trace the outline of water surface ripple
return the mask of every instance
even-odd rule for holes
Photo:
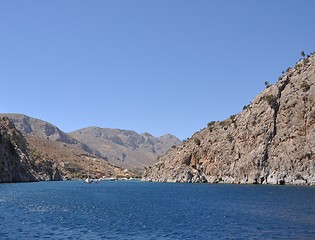
[[[237,185],[219,185],[197,184],[128,182],[121,181],[113,182],[102,182],[98,184],[86,184],[80,181],[68,182],[49,182],[10,184],[0,184],[0,239],[132,239],[136,240],[149,239],[294,239],[315,239],[315,187]]]

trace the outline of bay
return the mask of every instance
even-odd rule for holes
[[[131,181],[101,182],[97,184],[86,184],[82,181],[70,181],[66,182],[49,182],[6,184],[0,184],[0,239],[169,239],[315,239],[315,187],[292,186],[199,184],[169,183],[154,183]]]

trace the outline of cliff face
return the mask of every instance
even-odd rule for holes
[[[1,116],[0,121],[0,182],[23,182],[36,181],[36,178],[32,172],[31,163],[30,163],[28,151],[26,142],[24,138],[21,133],[17,131],[13,123],[9,121],[9,119]]]
[[[79,142],[50,123],[21,114],[0,114],[0,117],[8,118],[17,129],[25,138],[25,143],[30,164],[29,168],[32,172],[37,181],[50,180],[59,180],[77,178],[86,178],[89,169],[90,173],[90,176],[94,178],[107,177],[115,177],[118,175],[124,175],[123,171],[119,168],[111,165],[99,157],[100,153],[97,151],[84,144]]]
[[[222,122],[210,122],[206,128],[196,133],[187,141],[180,146],[165,155],[153,166],[147,169],[144,180],[153,181],[229,183],[283,184],[308,184],[315,185],[315,72],[315,63],[314,55],[298,62],[294,69],[288,69],[286,73],[281,76],[276,84],[269,86],[253,100],[251,104],[245,107],[241,113],[234,115]]]

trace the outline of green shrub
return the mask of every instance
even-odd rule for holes
[[[232,123],[236,123],[236,122],[235,118],[236,120],[236,115],[232,115],[231,114],[230,119]]]
[[[207,126],[210,132],[212,132],[214,127],[215,121],[212,121],[208,123]]]
[[[301,89],[305,92],[306,92],[310,89],[310,85],[305,81],[303,81],[303,82],[300,87],[301,87]]]
[[[243,110],[244,110],[248,108],[249,108],[250,104],[243,106]]]
[[[270,81],[265,81],[264,83],[267,89],[268,88],[272,85],[268,82]]]
[[[277,97],[273,95],[267,95],[266,94],[265,99],[270,106],[270,107],[274,108],[276,106],[277,102]]]
[[[304,62],[304,65],[306,65],[310,62],[309,58],[305,58],[303,62]]]
[[[232,135],[229,133],[227,136],[227,140],[231,143],[234,139]]]
[[[221,121],[220,124],[219,122],[220,126],[224,127],[228,125],[228,121],[227,120],[223,120],[225,121]]]
[[[213,126],[215,123],[215,121],[212,121],[207,124],[208,128],[213,127]]]
[[[201,142],[199,138],[194,138],[194,141],[196,145],[200,146]]]
[[[301,65],[303,64],[299,63],[295,65],[294,69],[297,70],[301,68],[303,66]]]

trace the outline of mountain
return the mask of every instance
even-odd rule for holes
[[[242,112],[220,122],[209,122],[208,126],[195,134],[188,140],[159,159],[155,165],[147,169],[143,180],[152,181],[193,182],[226,183],[282,184],[304,184],[315,185],[315,64],[314,55],[301,59],[293,69],[288,68],[273,86],[266,83],[266,89],[257,96],[249,105],[244,107]]]
[[[9,119],[4,117],[0,117],[0,182],[23,182],[36,181],[36,177],[32,174],[31,169],[31,164],[29,154],[27,150],[27,144],[25,139],[21,133],[16,129],[14,125]]]
[[[163,155],[173,146],[179,145],[182,142],[174,136],[169,134],[164,135],[158,138],[146,133],[139,134],[134,131],[128,130],[114,129],[94,127],[89,127],[69,133],[69,136],[86,145],[98,151],[104,159],[113,164],[124,168],[133,169],[142,169],[146,166],[154,164],[158,156]]]
[[[27,135],[40,137],[41,138],[46,138],[54,141],[58,141],[71,144],[75,143],[75,140],[71,138],[65,133],[55,126],[45,121],[27,116],[22,114],[0,114],[3,116],[9,117],[16,127],[18,129],[23,133]]]
[[[89,147],[88,146],[77,141],[54,125],[45,121],[27,116],[23,114],[8,114],[2,113],[0,116],[8,117],[14,124],[18,130],[19,130],[28,138],[47,139],[55,142],[59,142],[75,146],[80,149],[95,156],[100,157],[100,153],[96,150]]]
[[[47,122],[24,115],[20,114],[0,114],[2,118],[8,119],[17,131],[25,140],[25,150],[27,153],[27,159],[32,163],[29,168],[32,172],[36,180],[57,180],[77,178],[86,178],[88,171],[89,171],[92,178],[109,177],[114,177],[122,175],[125,175],[122,169],[112,165],[100,158],[100,153],[93,149],[75,140],[55,126]],[[1,126],[1,131],[5,131],[5,128]]]
[[[141,172],[144,170],[144,166],[152,165],[156,162],[157,156],[165,154],[172,146],[179,145],[181,141],[169,134],[157,138],[148,133],[138,134],[134,131],[93,127],[78,130],[71,133],[66,133],[62,131],[57,127],[50,123],[21,114],[0,114],[0,116],[9,118],[14,124],[17,129],[24,135],[31,150],[30,150],[32,159],[36,159],[36,165],[44,161],[46,168],[42,170],[38,177],[42,176],[42,180],[51,180],[53,177],[52,173],[47,175],[47,169],[57,166],[60,172],[64,178],[86,177],[89,166],[94,166],[90,168],[91,177],[100,177],[104,176],[111,177],[126,175],[120,167],[127,168],[132,171]]]

